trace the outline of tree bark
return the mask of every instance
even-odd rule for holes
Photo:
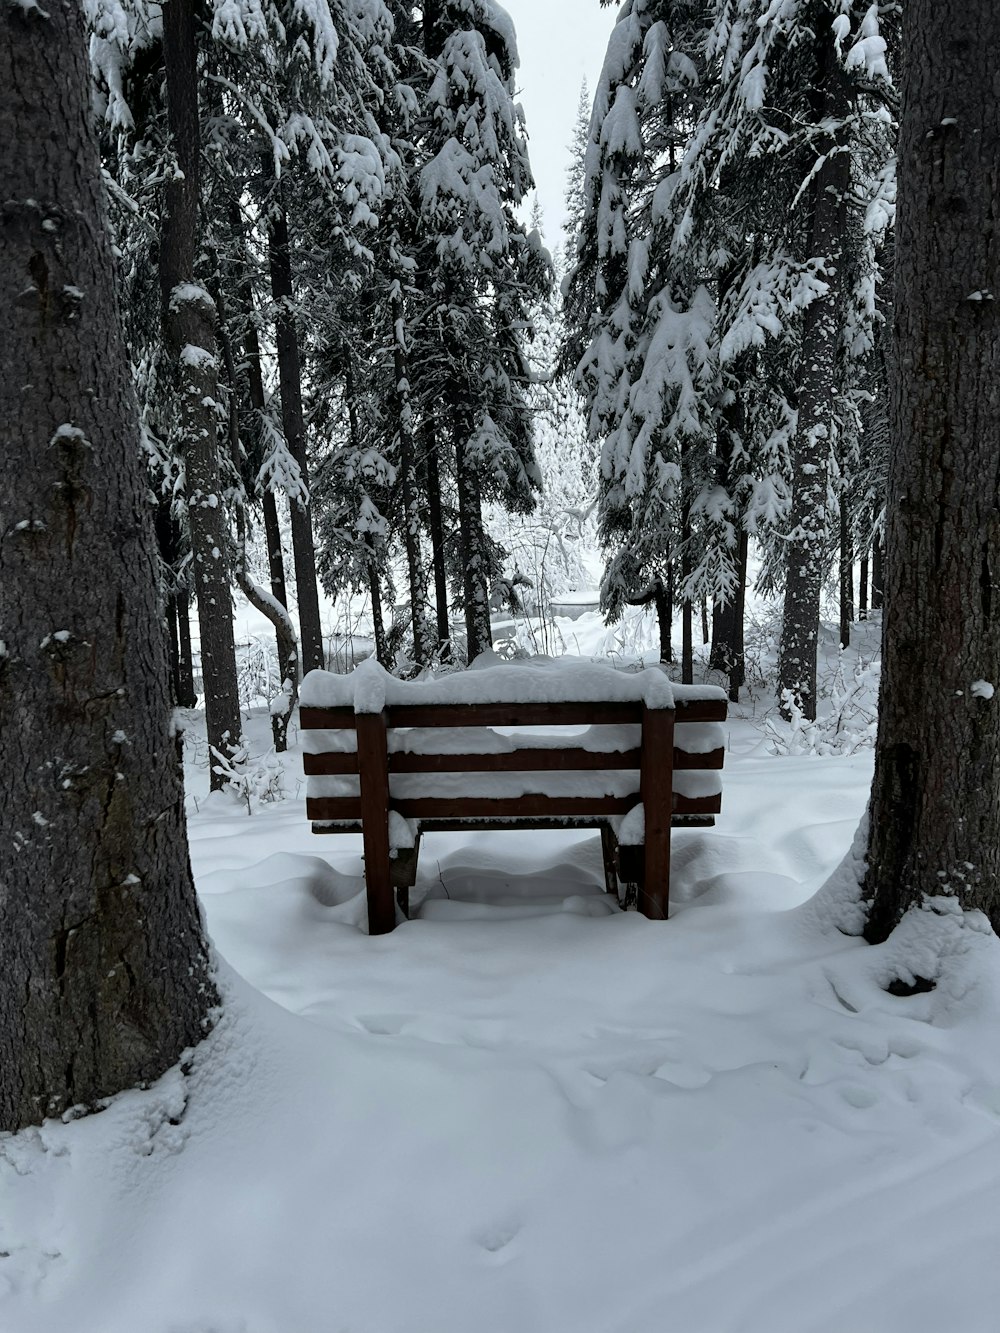
[[[437,656],[444,662],[450,655],[451,632],[448,611],[448,597],[445,537],[437,438],[434,422],[428,420],[423,429],[423,437],[425,468],[425,483],[428,506],[429,534],[431,543],[436,606]]]
[[[872,556],[871,606],[873,610],[879,610],[883,608],[884,600],[884,573],[883,542],[881,536],[877,535],[873,541]]]
[[[0,7],[0,140],[5,144],[3,201],[0,207],[0,538],[0,767],[5,779],[0,828],[0,1130],[11,1131],[157,1078],[206,1033],[210,1008],[217,1002],[188,862],[180,773],[170,724],[165,631],[157,594],[157,555],[138,437],[138,421],[113,287],[113,263],[101,192],[97,138],[90,120],[90,79],[82,11],[76,3],[56,0],[40,9]]]
[[[190,625],[190,598],[186,587],[179,587],[176,593],[176,604],[179,641],[178,664],[178,689],[177,702],[179,707],[193,709],[197,703],[197,696],[194,686],[193,658]]]
[[[261,353],[248,257],[245,252],[240,206],[233,200],[230,204],[230,228],[236,245],[240,274],[237,291],[239,313],[243,323],[243,346],[251,407],[263,418],[266,406]],[[275,495],[270,489],[264,489],[261,498],[271,594],[282,607],[288,609],[288,601],[279,517]],[[289,657],[286,637],[275,630],[279,668],[282,681],[298,679],[298,659]]]
[[[426,666],[431,659],[433,648],[427,617],[427,579],[420,548],[420,504],[415,465],[413,432],[403,298],[398,282],[393,289],[390,310],[393,327],[393,349],[395,384],[395,402],[403,515],[403,534],[410,594],[414,660],[418,666]]]
[[[185,484],[198,612],[207,733],[210,748],[229,756],[238,746],[241,734],[228,560],[228,540],[217,450],[218,418],[218,372],[215,335],[215,308],[211,296],[194,281],[200,234],[200,142],[194,0],[173,0],[163,8],[163,41],[169,132],[179,171],[168,174],[164,184],[164,210],[160,240],[160,279],[164,341],[175,364],[181,448],[185,464]],[[210,760],[210,788],[223,787],[225,778]]]
[[[460,420],[456,428],[456,482],[458,498],[460,548],[463,570],[463,598],[467,640],[467,659],[469,663],[492,645],[484,536],[479,489],[476,477],[466,458],[467,425]]]
[[[869,555],[867,551],[861,556],[860,562],[858,594],[858,615],[860,621],[868,618],[868,591],[869,569]]]
[[[826,563],[828,463],[836,389],[835,367],[840,325],[841,258],[846,224],[846,198],[850,177],[850,155],[839,150],[842,131],[819,139],[819,147],[827,156],[815,174],[810,193],[809,255],[825,260],[826,293],[814,299],[805,312],[798,403],[798,422],[794,446],[790,527],[786,547],[786,586],[779,663],[779,699],[786,716],[785,691],[799,698],[803,714],[812,721],[816,715],[816,681],[820,599]],[[834,49],[832,33],[828,25],[817,34],[820,49],[813,112],[814,121],[839,123],[849,111],[844,75]]]
[[[300,349],[295,317],[288,222],[280,182],[275,185],[276,195],[269,217],[269,250],[271,289],[275,305],[275,334],[283,430],[289,451],[299,468],[308,495],[309,473],[305,439],[305,422],[302,401]],[[321,669],[325,666],[310,503],[292,499],[290,503],[291,530],[300,636],[302,672]]]
[[[1000,931],[1000,698],[991,692],[1000,682],[1000,326],[995,296],[1000,298],[1000,236],[996,223],[1000,183],[1000,104],[995,60],[1000,44],[1000,9],[990,0],[908,0],[903,13],[904,33],[894,320],[895,354],[890,372],[891,460],[885,537],[887,574],[882,684],[865,887],[871,905],[865,935],[872,941],[884,940],[906,911],[929,898],[953,897],[963,909],[980,909]]]
[[[841,648],[847,648],[850,644],[851,627],[854,617],[853,562],[854,558],[851,536],[847,497],[842,493],[839,498],[839,600],[840,622],[839,631]]]

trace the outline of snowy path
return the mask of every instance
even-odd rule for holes
[[[0,1329],[14,1333],[581,1333],[995,1333],[1000,1298],[1000,1072],[997,987],[970,971],[978,987],[950,1008],[941,994],[893,998],[875,984],[883,953],[819,929],[814,911],[800,907],[845,852],[865,799],[871,759],[777,759],[754,752],[755,734],[737,727],[719,828],[676,837],[675,916],[665,924],[612,910],[603,893],[597,835],[442,835],[425,845],[420,876],[429,896],[419,918],[376,940],[359,931],[359,839],[311,837],[297,801],[245,815],[212,803],[192,821],[193,858],[212,934],[227,963],[228,1013],[190,1075],[117,1100],[103,1115],[8,1143],[14,1167],[1,1166]]]

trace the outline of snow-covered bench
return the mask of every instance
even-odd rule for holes
[[[346,677],[316,670],[305,677],[300,694],[308,815],[315,833],[362,832],[371,934],[390,932],[396,924],[395,892],[404,915],[415,879],[421,831],[442,829],[591,827],[601,829],[607,891],[635,893],[639,910],[652,919],[668,916],[671,825],[712,824],[720,806],[727,696],[714,686],[676,686],[657,668],[628,673],[589,663],[529,659],[525,662],[480,667],[422,682],[401,682],[370,660]]]

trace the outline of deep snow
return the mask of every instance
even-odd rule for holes
[[[870,783],[870,752],[839,758],[771,754],[760,727],[738,719],[729,726],[723,813],[715,829],[676,831],[671,921],[659,924],[614,908],[605,895],[596,833],[434,835],[425,840],[415,918],[381,939],[365,935],[359,837],[310,835],[292,756],[289,798],[248,813],[227,797],[191,798],[192,860],[220,965],[225,1004],[218,1026],[189,1063],[149,1090],[121,1095],[101,1114],[0,1140],[0,1328],[5,1333],[777,1333],[996,1333],[1000,1307],[1000,944],[971,921],[927,910],[903,938],[875,950],[837,931],[845,874],[809,902],[848,851]],[[941,975],[936,991],[898,998],[882,988],[916,959]],[[266,717],[251,734],[263,749]]]

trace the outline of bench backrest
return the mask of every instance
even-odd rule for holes
[[[569,821],[627,815],[641,800],[647,822],[710,822],[720,808],[721,788],[708,774],[723,768],[724,749],[718,726],[728,714],[724,699],[684,696],[684,687],[674,687],[675,709],[653,708],[640,701],[396,704],[379,713],[357,713],[350,707],[300,709],[307,777],[360,778],[358,793],[334,795],[309,792],[306,813],[316,826],[361,827],[367,815],[383,819],[386,802],[403,818],[427,822],[530,818]],[[537,773],[591,775],[591,781],[546,784],[570,788],[558,794],[531,789],[544,784],[530,778],[481,794],[434,792],[434,778],[457,774],[526,775]],[[406,777],[426,775],[428,792],[407,791]],[[506,748],[498,748],[494,728],[517,729]],[[601,774],[615,774],[615,795],[601,788]],[[552,735],[551,728],[589,728],[583,735]],[[523,727],[549,729],[544,737],[523,732]],[[609,728],[631,728],[616,736]]]

